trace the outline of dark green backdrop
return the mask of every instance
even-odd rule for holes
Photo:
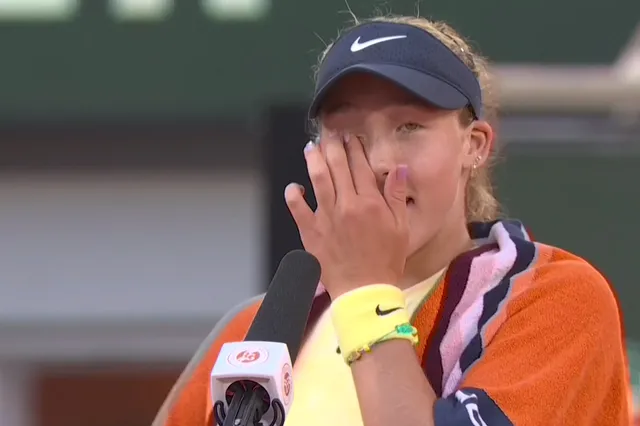
[[[22,23],[0,22],[0,51],[3,57],[0,72],[0,118],[53,117],[107,117],[132,114],[141,116],[239,114],[269,100],[304,99],[311,88],[309,68],[323,47],[321,39],[330,40],[349,18],[344,0],[272,0],[273,7],[266,19],[257,22],[233,23],[217,21],[204,15],[197,0],[178,0],[174,13],[162,22],[117,24],[108,14],[106,0],[83,0],[81,10],[76,18],[64,23]],[[543,62],[611,62],[631,33],[640,16],[640,0],[617,0],[613,3],[596,0],[431,0],[427,1],[405,0],[382,1],[349,0],[350,7],[360,16],[370,15],[376,8],[401,13],[414,13],[419,6],[422,14],[449,21],[477,43],[487,55],[498,61]]]

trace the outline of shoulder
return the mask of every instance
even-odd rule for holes
[[[225,343],[232,341],[243,339],[253,320],[262,301],[264,295],[261,294],[239,304],[234,307],[223,316],[216,324],[210,333],[203,341],[185,370],[188,371],[191,366],[198,365],[208,358],[212,367],[221,346]]]
[[[202,343],[200,348],[205,350],[221,340],[221,338],[226,337],[233,339],[243,339],[257,312],[263,300],[264,294],[260,294],[237,305],[227,312],[216,324],[212,330]],[[226,340],[221,343],[225,343],[230,340]]]
[[[596,268],[583,258],[560,248],[534,241],[520,220],[504,219],[486,223],[478,222],[470,224],[470,232],[474,239],[497,246],[497,264],[501,266],[498,274],[504,283],[508,282],[506,298],[508,303],[547,303],[588,308],[585,304],[596,304],[600,306],[591,306],[592,310],[607,313],[619,311],[612,288],[604,276]],[[501,284],[501,290],[506,287]]]
[[[540,320],[553,322],[566,321],[579,323],[583,326],[605,330],[609,327],[621,328],[620,309],[612,287],[604,275],[583,258],[559,248],[537,242],[532,244],[536,251],[530,264],[516,283],[510,305],[518,311],[543,312],[547,314]]]
[[[556,247],[539,243],[533,243],[536,248],[536,257],[531,265],[532,281],[532,287],[543,292],[558,293],[564,295],[570,295],[574,303],[583,302],[597,302],[605,308],[617,308],[617,303],[612,287],[604,275],[586,260],[574,254]]]
[[[262,293],[237,305],[227,312],[215,325],[210,333],[203,341],[185,369],[183,374],[204,363],[210,364],[212,367],[221,346],[225,343],[243,339],[251,324],[263,299]]]

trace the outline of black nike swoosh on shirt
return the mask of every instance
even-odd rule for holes
[[[379,305],[378,304],[375,311],[378,316],[384,316],[389,315],[389,314],[398,310],[402,309],[402,307],[397,307],[389,309],[382,310]]]

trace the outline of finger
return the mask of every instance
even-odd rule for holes
[[[336,195],[333,180],[326,161],[317,145],[311,141],[307,143],[304,149],[305,158],[307,163],[307,170],[312,184],[318,207],[330,207],[335,205]]]
[[[285,188],[285,201],[289,210],[292,215],[298,229],[301,234],[306,230],[311,229],[314,223],[315,217],[314,212],[313,212],[304,198],[304,187],[298,184],[292,183]]]
[[[379,191],[377,185],[376,178],[365,154],[364,148],[360,139],[351,135],[347,135],[345,138],[345,144],[347,156],[356,193],[360,194],[373,193],[377,193]]]
[[[391,173],[389,173],[386,179],[384,189],[384,197],[399,226],[405,226],[407,219],[407,209],[406,205],[407,189],[407,183],[406,185],[408,169],[406,165],[400,165]]]
[[[348,197],[355,195],[355,189],[346,153],[344,139],[340,136],[333,135],[322,139],[322,151],[325,157],[333,181],[336,194],[336,200],[341,198]]]

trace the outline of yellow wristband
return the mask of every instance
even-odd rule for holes
[[[406,333],[397,333],[396,327],[410,323],[410,316],[405,307],[406,303],[403,291],[394,286],[385,284],[374,284],[357,289],[344,294],[332,302],[331,313],[334,327],[337,335],[340,352],[349,364],[357,354],[370,349],[371,345],[395,338],[408,338]]]

